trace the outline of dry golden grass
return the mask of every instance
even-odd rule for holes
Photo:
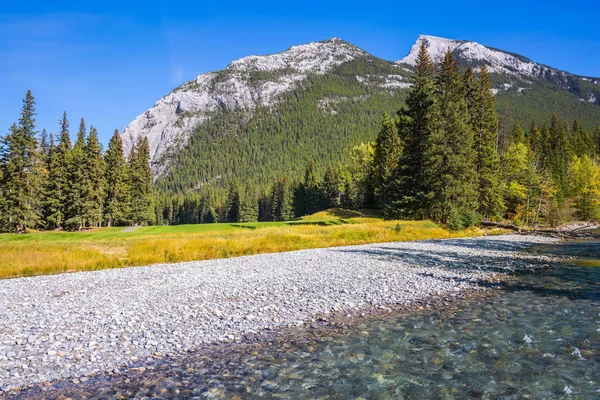
[[[266,223],[253,224],[245,228],[222,224],[205,229],[201,226],[145,228],[129,233],[123,233],[111,228],[99,229],[93,233],[85,232],[80,237],[76,234],[36,233],[40,237],[25,238],[30,240],[22,240],[4,236],[0,242],[0,278],[49,274],[80,271],[196,260],[201,260],[314,248],[351,245],[381,242],[447,238],[479,235],[480,231],[474,230],[451,232],[428,221],[386,221],[376,218],[360,218],[339,219],[339,212],[335,215],[321,213],[304,220],[311,223],[294,225]]]

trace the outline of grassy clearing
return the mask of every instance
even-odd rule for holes
[[[122,228],[103,228],[82,232],[34,232],[23,235],[0,234],[0,278],[52,274],[76,271],[83,271],[185,261],[210,259],[313,248],[384,242],[472,236],[480,234],[477,230],[450,232],[429,221],[385,221],[375,217],[368,217],[363,214],[338,210],[332,210],[289,222],[277,222],[143,227],[125,233]]]

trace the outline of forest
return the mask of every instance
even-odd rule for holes
[[[35,126],[35,99],[29,90],[23,101],[20,119],[11,126],[9,133],[1,137],[0,146],[0,231],[23,233],[30,229],[43,229],[80,230],[91,227],[145,224],[154,222],[154,184],[149,162],[149,146],[146,138],[140,139],[126,159],[123,153],[123,144],[117,130],[111,140],[107,150],[103,153],[96,129],[92,126],[88,132],[84,119],[80,121],[75,143],[71,143],[69,124],[65,111],[60,122],[60,134],[56,139],[42,130],[39,136]]]
[[[323,141],[337,142],[333,155],[317,160],[294,156],[284,149],[295,147],[284,129],[280,132],[281,154],[261,154],[260,129],[276,129],[266,124],[249,124],[245,132],[230,132],[240,115],[226,113],[209,125],[211,137],[238,135],[238,140],[227,154],[211,151],[210,143],[198,142],[205,151],[228,165],[226,178],[218,182],[200,176],[202,184],[188,190],[190,173],[153,180],[147,138],[141,138],[128,156],[123,155],[123,145],[117,130],[103,152],[95,127],[87,129],[83,118],[72,145],[66,111],[60,121],[60,131],[56,138],[44,130],[38,133],[35,124],[35,101],[30,91],[24,98],[20,118],[0,140],[0,231],[20,233],[28,229],[75,230],[102,226],[167,225],[226,222],[285,221],[331,208],[378,210],[387,219],[431,220],[453,229],[461,229],[486,221],[510,221],[518,225],[537,226],[554,226],[576,219],[590,221],[600,219],[600,126],[591,132],[578,121],[563,121],[555,113],[550,120],[532,120],[524,128],[516,117],[511,123],[499,118],[491,80],[484,64],[476,71],[468,67],[461,69],[450,51],[440,65],[436,67],[422,45],[408,95],[386,101],[381,92],[336,106],[354,110],[365,108],[379,112],[391,104],[398,104],[399,110],[391,115],[384,112],[376,139],[342,149],[349,139],[339,140],[358,120],[350,120],[347,125],[328,122],[310,133],[297,151],[307,146],[326,147]],[[249,161],[238,157],[237,148],[255,135],[253,153],[265,170],[257,179],[251,179],[240,166]],[[196,160],[206,163],[211,160],[185,150],[177,156],[190,169],[199,168]],[[271,165],[284,165],[293,174],[273,177]],[[307,101],[298,100],[297,107],[314,103],[316,94],[326,94],[327,85]],[[308,126],[319,119],[311,113],[312,119],[302,122]],[[300,115],[287,114],[298,125]],[[350,142],[359,141],[355,131]],[[349,99],[355,93],[347,86]]]
[[[379,209],[386,218],[427,219],[458,229],[474,225],[483,220],[494,221],[508,220],[518,225],[537,226],[554,226],[573,220],[598,220],[600,216],[600,126],[591,133],[577,121],[561,121],[555,113],[549,121],[532,121],[524,129],[516,118],[512,124],[500,123],[490,79],[484,64],[478,75],[469,67],[462,72],[449,51],[440,66],[433,65],[426,48],[422,47],[405,107],[392,116],[384,114],[376,140],[352,147],[349,157],[336,164],[328,164],[323,175],[318,175],[314,160],[309,161],[303,176],[279,176],[268,186],[245,181],[243,186],[236,178],[229,184],[226,193],[209,184],[187,194],[162,192],[157,199],[157,219],[169,224],[223,221],[281,221],[334,207],[350,209]]]

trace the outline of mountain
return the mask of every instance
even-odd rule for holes
[[[203,74],[175,89],[130,123],[122,133],[125,151],[129,150],[141,134],[149,138],[153,166],[159,188],[172,191],[183,191],[209,184],[223,186],[233,175],[245,182],[266,183],[283,174],[296,177],[301,175],[307,162],[313,158],[321,170],[329,163],[342,163],[352,146],[375,138],[383,112],[393,113],[402,107],[413,72],[415,55],[422,40],[426,43],[434,60],[439,61],[449,47],[462,67],[471,66],[477,70],[484,62],[489,67],[497,96],[497,109],[505,121],[517,119],[527,124],[532,117],[546,122],[554,111],[566,119],[579,119],[588,129],[600,122],[600,79],[581,77],[534,62],[524,57],[471,42],[446,39],[421,35],[406,57],[396,62],[380,59],[353,45],[337,38],[292,47],[281,53],[263,56],[250,56],[232,62],[224,70]]]

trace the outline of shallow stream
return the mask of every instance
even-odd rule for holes
[[[137,379],[90,382],[84,391],[69,390],[65,393],[76,397],[90,395],[102,398],[123,395],[127,397],[238,398],[400,399],[471,398],[538,399],[545,398],[600,399],[600,260],[600,242],[570,242],[565,244],[536,247],[533,251],[578,258],[540,269],[518,272],[508,283],[484,296],[473,296],[438,310],[366,319],[351,327],[343,334],[326,335],[314,341],[263,347],[260,351],[241,351],[222,359],[208,359],[199,354],[195,363],[193,357],[180,364],[175,363],[146,373]]]

